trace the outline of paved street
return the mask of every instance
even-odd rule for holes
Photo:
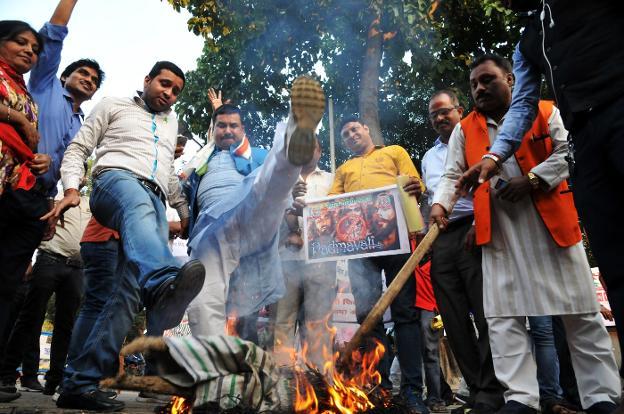
[[[22,392],[22,396],[18,399],[10,403],[0,403],[0,414],[33,414],[72,413],[76,414],[82,412],[78,410],[65,410],[57,408],[51,396],[43,395],[42,393]],[[144,414],[153,414],[158,406],[158,404],[137,402],[136,399],[138,393],[130,391],[122,391],[117,398],[126,404],[126,408],[122,411],[123,413]]]

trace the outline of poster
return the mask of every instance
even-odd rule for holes
[[[391,186],[311,200],[307,200],[304,210],[304,245],[307,262],[317,262],[406,253],[410,251],[407,228],[399,198],[397,186]]]

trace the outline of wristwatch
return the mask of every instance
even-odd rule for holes
[[[529,182],[533,188],[534,189],[539,189],[541,181],[539,177],[532,172],[529,172],[527,175]]]

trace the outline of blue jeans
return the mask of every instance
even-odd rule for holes
[[[175,277],[181,268],[168,247],[168,227],[164,204],[152,191],[148,189],[130,172],[121,170],[110,170],[102,173],[94,179],[93,191],[90,200],[91,211],[100,224],[119,231],[127,270],[137,281],[143,301],[148,306],[158,294],[158,290],[164,282]]]
[[[85,300],[75,325],[72,337],[62,385],[63,392],[77,394],[90,391],[97,388],[98,382],[103,378],[116,375],[118,364],[118,355],[125,338],[139,309],[140,299],[137,281],[124,266],[124,256],[118,241],[110,240],[106,242],[82,242],[81,253],[85,266],[84,270],[86,282]]]
[[[551,316],[534,316],[528,318],[530,329],[530,335],[532,339],[534,347],[534,352],[537,368],[537,377],[541,401],[549,399],[559,399],[563,398],[563,392],[560,386],[559,379],[559,375],[560,371],[557,353],[554,341],[554,337]]]

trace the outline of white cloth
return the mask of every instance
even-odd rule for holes
[[[89,197],[81,196],[80,203],[77,208],[70,208],[64,214],[64,224],[58,223],[56,227],[56,231],[54,236],[51,240],[42,242],[39,247],[40,250],[60,255],[69,258],[74,258],[80,260],[80,241],[87,225],[92,216],[89,205]],[[57,199],[62,198],[62,194],[58,194]]]
[[[285,123],[280,123],[276,128],[273,146],[258,173],[254,178],[252,189],[238,206],[231,218],[217,229],[198,236],[203,239],[199,244],[201,250],[192,249],[191,257],[201,260],[206,270],[206,278],[201,291],[188,307],[189,325],[194,336],[207,335],[220,335],[225,333],[226,317],[226,301],[231,273],[238,267],[241,257],[255,253],[254,249],[269,244],[276,234],[283,219],[283,214],[290,200],[290,192],[299,176],[302,167],[293,166],[287,159],[285,148]]]
[[[433,147],[428,150],[423,157],[421,162],[422,178],[425,185],[426,189],[423,195],[426,199],[428,203],[428,207],[432,206],[434,195],[444,171],[448,150],[448,145],[443,142],[438,138]],[[461,197],[455,205],[448,219],[451,221],[473,214],[473,206],[472,197]],[[427,222],[428,216],[424,216]],[[427,213],[431,210],[427,208]]]
[[[176,115],[171,109],[160,113],[151,113],[139,96],[124,98],[106,97],[96,105],[66,150],[61,167],[61,176],[64,189],[72,188],[77,189],[80,181],[84,174],[84,161],[97,149],[92,171],[94,176],[105,169],[120,169],[129,171],[138,177],[155,182],[166,195],[170,205],[176,209],[181,218],[187,218],[189,214],[188,205],[182,193],[180,184],[174,170],[174,152],[177,140],[177,122]]]
[[[583,314],[567,315],[562,316],[566,331],[567,340],[576,377],[582,406],[585,409],[598,402],[609,401],[616,403],[620,400],[621,388],[620,381],[610,339],[599,312]],[[488,327],[493,363],[497,378],[507,389],[504,394],[506,402],[512,400],[539,409],[539,385],[537,379],[537,368],[533,357],[531,340],[526,329],[525,317],[488,318]]]
[[[515,203],[498,200],[494,187],[498,178],[494,178],[490,180],[491,220],[491,242],[482,248],[483,268],[484,310],[486,317],[558,315],[595,312],[599,309],[590,269],[582,243],[566,248],[559,247],[552,238],[535,207],[531,197],[526,197]],[[555,107],[549,121],[550,132],[553,142],[553,152],[549,158],[531,170],[537,175],[552,189],[568,176],[568,167],[564,157],[567,153],[567,132],[564,128],[559,112]],[[450,140],[445,172],[434,197],[434,203],[439,203],[449,211],[451,210],[455,182],[467,168],[465,153],[465,137],[460,123],[454,130]],[[512,177],[521,176],[521,171],[514,156],[504,162],[501,176],[507,180]],[[498,126],[491,118],[487,122],[490,143],[495,140]],[[571,192],[560,197],[572,197]]]
[[[306,184],[306,192],[304,200],[309,200],[326,196],[329,192],[333,183],[334,174],[324,171],[317,167],[312,173],[307,176],[305,180],[300,176],[298,181],[304,181]],[[281,261],[298,260],[306,260],[305,248],[294,251],[286,247],[286,242],[289,231],[288,227],[284,221],[281,226],[280,231],[280,240],[279,253]],[[299,216],[299,228],[303,230],[303,218]]]

